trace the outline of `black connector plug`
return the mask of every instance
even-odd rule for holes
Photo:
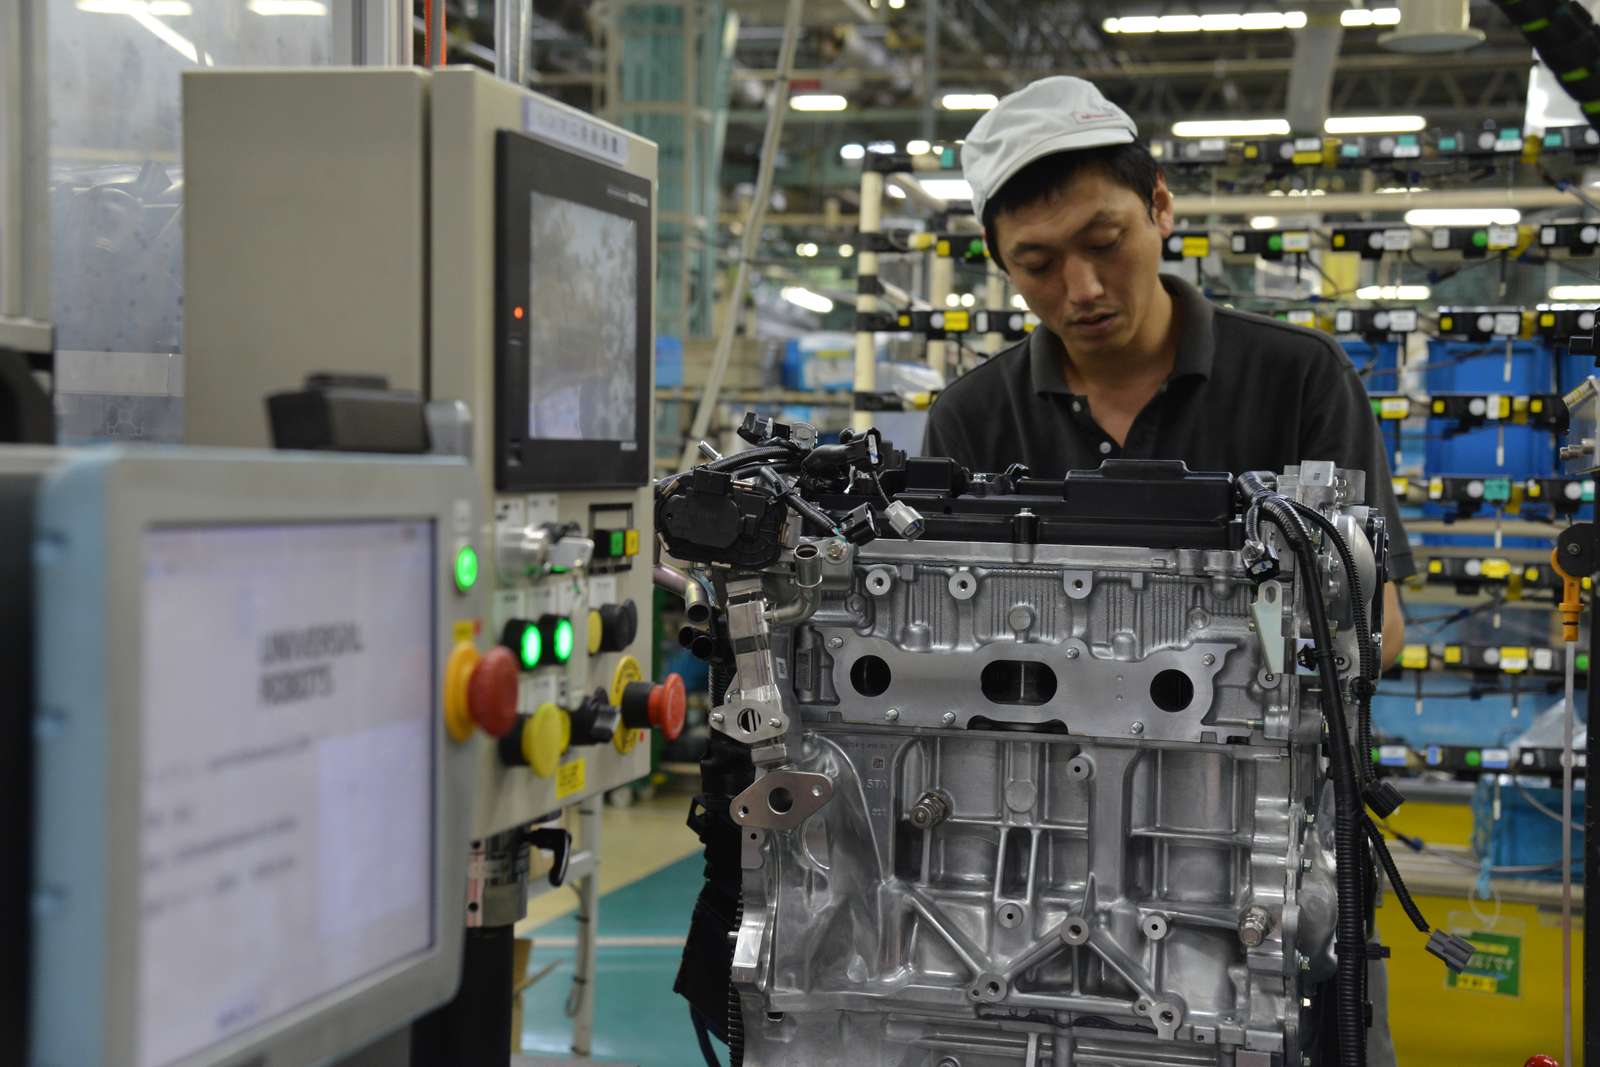
[[[1402,792],[1387,779],[1376,778],[1367,784],[1363,794],[1367,806],[1381,819],[1386,819],[1403,804],[1406,798]]]
[[[1463,970],[1476,950],[1472,943],[1457,936],[1435,928],[1431,933],[1426,947],[1427,951],[1440,959],[1455,973]]]

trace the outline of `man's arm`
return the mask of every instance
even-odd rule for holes
[[[1405,641],[1406,624],[1399,592],[1399,583],[1392,581],[1385,584],[1384,589],[1381,667],[1386,670],[1397,662]]]

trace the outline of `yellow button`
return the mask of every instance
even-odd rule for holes
[[[1540,325],[1546,327],[1552,327],[1555,323],[1555,317],[1553,313],[1548,312],[1540,313]]]
[[[1526,493],[1529,498],[1538,498],[1542,492],[1542,488],[1537,480],[1530,480],[1526,486]]]
[[[1540,577],[1540,570],[1536,567],[1527,567],[1524,572],[1524,580],[1528,582],[1537,582]]]
[[[1544,409],[1544,403],[1542,399],[1538,398],[1532,398],[1529,402],[1529,411],[1535,414],[1541,413]]]
[[[1404,646],[1399,658],[1400,666],[1405,669],[1416,670],[1426,670],[1429,664],[1429,648],[1425,645],[1418,644]]]
[[[562,756],[570,744],[570,719],[567,711],[552,703],[541,704],[524,726],[521,741],[522,755],[534,773],[543,778],[549,778],[554,774]]]
[[[1342,233],[1335,233],[1333,237],[1333,247],[1337,249],[1343,248],[1346,242],[1346,236]]]
[[[1453,318],[1449,316],[1442,316],[1439,322],[1440,329],[1446,331],[1453,329]]]
[[[1511,572],[1511,565],[1509,561],[1504,559],[1483,559],[1482,564],[1482,574],[1485,578],[1494,579],[1501,579],[1507,577]]]
[[[470,738],[476,726],[469,714],[468,683],[480,657],[477,648],[468,641],[457,641],[447,661],[443,698],[445,723],[449,737],[458,742],[463,742]]]
[[[951,244],[946,240],[939,240],[936,245],[936,254],[940,256],[949,256],[951,252]]]
[[[1430,574],[1443,574],[1443,561],[1435,559],[1428,562],[1428,570]]]
[[[1434,400],[1432,406],[1433,412],[1436,414],[1443,414],[1447,408],[1444,400]]]
[[[640,537],[638,529],[629,529],[625,531],[624,546],[624,554],[629,557],[633,557],[639,555],[640,545]]]
[[[587,644],[588,652],[591,656],[599,654],[603,636],[603,624],[599,610],[591,609],[588,614],[587,633]]]
[[[624,655],[618,662],[611,681],[609,696],[612,706],[620,709],[624,689],[631,683],[643,680],[642,670],[637,659],[630,655]],[[642,730],[629,728],[625,725],[620,724],[612,737],[614,746],[621,754],[628,754],[647,732]]]

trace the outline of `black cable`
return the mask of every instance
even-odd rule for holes
[[[1406,887],[1381,832],[1369,817],[1363,816],[1363,823],[1374,852],[1386,875],[1398,901],[1415,928],[1423,934],[1429,933],[1431,928]]]
[[[706,1067],[722,1067],[713,1046],[706,1022],[698,1011],[691,1004],[690,1009],[691,1020],[700,1050],[705,1062]]]
[[[1365,925],[1364,915],[1366,851],[1361,845],[1360,820],[1365,816],[1334,659],[1333,642],[1310,533],[1286,498],[1276,493],[1258,473],[1248,471],[1236,480],[1241,491],[1283,534],[1297,560],[1306,597],[1321,688],[1320,701],[1327,728],[1327,743],[1335,802],[1335,839],[1337,896],[1336,983],[1339,1058],[1343,1067],[1366,1067]]]

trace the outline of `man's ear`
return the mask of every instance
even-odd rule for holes
[[[1175,228],[1175,205],[1173,196],[1165,181],[1164,175],[1158,175],[1152,196],[1151,211],[1152,220],[1157,226],[1163,238],[1170,236]]]

